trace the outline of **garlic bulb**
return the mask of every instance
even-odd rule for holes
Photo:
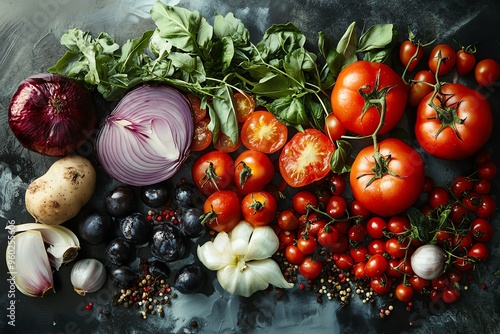
[[[42,297],[45,293],[53,288],[53,278],[52,271],[47,253],[45,247],[41,232],[36,230],[30,230],[12,236],[7,246],[6,253],[6,262],[11,277],[14,281],[15,285],[20,292],[28,296],[37,297]]]
[[[13,233],[23,232],[32,230],[36,230],[40,232],[45,243],[49,245],[47,251],[51,265],[57,270],[59,270],[61,265],[72,261],[77,257],[80,244],[76,235],[69,229],[63,226],[57,225],[47,225],[39,223],[24,223],[26,224],[12,225],[5,227]]]
[[[84,296],[86,293],[90,293],[98,291],[104,284],[106,280],[106,271],[105,266],[98,260],[91,258],[80,260],[75,263],[71,271],[70,279],[75,291],[80,295]]]
[[[444,267],[446,259],[446,255],[442,249],[438,245],[428,244],[420,247],[415,250],[411,257],[411,266],[415,274],[420,277],[427,280],[431,280],[441,275],[444,271]]]
[[[272,228],[268,226],[252,227],[247,221],[241,221],[230,233],[222,232],[218,233],[214,240],[205,243],[197,248],[197,254],[201,262],[210,270],[216,270],[218,281],[225,290],[233,294],[248,297],[257,291],[266,289],[270,284],[280,288],[290,288],[294,285],[286,281],[283,276],[279,266],[271,257],[277,250],[279,246],[279,240]]]

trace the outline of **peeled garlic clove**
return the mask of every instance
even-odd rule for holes
[[[36,230],[28,230],[12,237],[9,242],[6,251],[6,261],[9,272],[18,290],[25,295],[35,297],[42,297],[45,293],[53,288],[53,278],[52,271],[47,253],[45,247],[41,232]]]
[[[106,271],[105,267],[101,262],[97,260],[92,258],[80,260],[73,265],[71,272],[70,279],[75,291],[80,295],[84,296],[86,293],[90,293],[98,291],[104,284],[106,280]]]

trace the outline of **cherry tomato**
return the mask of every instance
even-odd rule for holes
[[[473,187],[475,192],[481,195],[485,195],[490,193],[491,191],[491,182],[490,182],[486,180],[479,180],[474,183],[474,187]]]
[[[467,210],[471,212],[475,212],[480,208],[482,203],[482,199],[480,195],[474,192],[470,192],[467,196],[463,197],[461,202]]]
[[[468,253],[468,256],[473,259],[480,260],[486,260],[489,256],[490,253],[487,245],[486,244],[481,242],[476,242],[470,249]]]
[[[315,129],[309,128],[301,132],[297,132],[285,145],[279,157],[279,170],[284,180],[292,187],[301,187],[312,183],[325,177],[330,172],[330,160],[335,148],[333,144],[326,135]]]
[[[215,150],[205,153],[196,159],[191,168],[192,180],[197,187],[206,197],[218,190],[224,190],[232,183],[234,175],[234,162],[231,156],[227,153]]]
[[[409,278],[409,282],[413,289],[418,292],[422,292],[424,289],[430,285],[430,281],[422,278],[417,275],[413,275]]]
[[[361,204],[359,200],[353,199],[349,205],[349,209],[351,216],[359,216],[363,221],[369,218],[371,214],[372,213],[368,210]]]
[[[462,272],[467,272],[473,270],[474,266],[474,264],[473,262],[469,260],[467,256],[463,256],[465,257],[456,257],[453,261],[453,266],[457,269]]]
[[[301,236],[297,241],[297,246],[298,248],[303,254],[308,255],[312,254],[317,248],[317,243],[315,238],[311,237]]]
[[[347,205],[348,207],[347,201],[344,197],[340,196],[335,196],[335,195],[330,198],[326,208],[326,212],[331,218],[335,219],[340,218],[346,215],[347,211]]]
[[[425,193],[429,193],[433,188],[434,190],[435,184],[434,180],[430,177],[426,175],[425,177],[424,186],[422,192]]]
[[[367,232],[372,238],[378,239],[376,238],[381,238],[383,237],[387,227],[387,223],[383,218],[379,217],[371,217],[366,224]]]
[[[248,118],[254,111],[255,107],[255,100],[251,95],[238,91],[233,94],[233,97],[237,122],[241,124],[245,122]]]
[[[288,245],[285,249],[285,258],[292,264],[299,265],[304,261],[305,257],[305,255],[299,250],[297,246],[293,245]]]
[[[201,101],[198,97],[193,94],[189,93],[188,92],[185,96],[190,104],[192,113],[193,115],[194,122],[197,123],[205,118],[207,114],[206,108],[201,109]]]
[[[292,210],[287,209],[282,211],[278,214],[277,221],[278,226],[283,230],[290,231],[291,231],[295,230],[299,225],[299,220]]]
[[[244,194],[261,190],[268,184],[271,182],[275,174],[273,164],[269,156],[261,152],[253,150],[245,150],[238,155],[235,160],[234,184],[239,191]]]
[[[474,68],[476,62],[476,58],[474,54],[476,50],[474,46],[463,47],[463,48],[457,52],[456,57],[456,65],[455,63],[457,73],[459,76],[463,76],[471,72]]]
[[[348,130],[356,134],[363,135],[372,135],[377,128],[380,122],[380,105],[370,105],[368,109],[364,108],[368,100],[372,99],[376,96],[380,97],[385,94],[386,113],[385,114],[384,123],[379,131],[379,135],[385,133],[392,129],[400,120],[404,112],[407,98],[407,88],[401,77],[390,67],[382,63],[365,61],[361,60],[353,63],[344,67],[338,76],[331,94],[331,103],[333,111],[341,124]],[[387,91],[387,86],[392,88]]]
[[[387,229],[392,233],[398,235],[406,232],[410,230],[411,228],[411,224],[409,220],[406,216],[398,215],[397,216],[391,217],[388,222]]]
[[[281,243],[282,243],[287,246],[290,245],[294,244],[295,240],[295,234],[290,231],[287,231],[283,230],[279,232],[278,237]]]
[[[414,149],[401,140],[394,138],[387,138],[378,143],[379,158],[376,164],[373,145],[363,148],[358,154],[351,168],[350,177],[350,183],[354,197],[368,210],[380,216],[392,216],[400,213],[409,208],[419,198],[425,179],[423,158]]]
[[[423,99],[426,96],[434,90],[433,86],[436,82],[435,75],[431,72],[427,70],[421,70],[416,74],[411,82],[408,94],[408,102],[412,107],[417,107]]]
[[[348,220],[338,220],[334,222],[334,227],[338,230],[340,234],[347,234],[349,229],[351,225],[351,222]]]
[[[443,187],[435,187],[429,194],[428,199],[429,203],[432,208],[437,208],[441,206],[445,206],[449,203],[450,196],[447,190]]]
[[[275,198],[269,193],[265,191],[259,191],[257,192],[253,192],[245,195],[241,201],[241,210],[244,220],[254,226],[263,226],[268,224],[275,219],[277,212],[277,203]]]
[[[325,118],[324,131],[325,133],[332,142],[334,142],[337,140],[341,139],[341,137],[347,133],[346,129],[340,122],[333,112],[332,112]]]
[[[449,217],[452,222],[457,223],[461,223],[467,216],[467,210],[462,204],[458,202],[455,202],[451,204]]]
[[[318,203],[318,200],[316,196],[313,191],[309,190],[300,190],[292,196],[292,206],[295,211],[300,214],[305,214],[307,211],[307,205],[309,205],[313,207],[317,207]]]
[[[384,254],[386,250],[385,247],[385,241],[381,239],[375,239],[371,241],[370,242],[367,247],[370,255],[380,254]]]
[[[493,85],[497,81],[500,76],[500,64],[496,60],[492,59],[483,59],[477,63],[476,67],[474,72],[476,81],[480,86],[487,87]]]
[[[367,233],[367,231],[365,225],[361,223],[359,223],[350,227],[349,231],[348,232],[348,237],[351,241],[356,242],[361,242],[365,237]]]
[[[328,182],[330,190],[333,196],[334,195],[341,195],[345,192],[346,188],[346,181],[344,177],[340,175],[336,174],[330,174],[328,178]]]
[[[307,229],[309,236],[313,237],[317,237],[322,230],[326,227],[327,222],[325,219],[317,217],[315,219],[316,214],[310,214],[309,217]]]
[[[239,138],[238,137],[238,142],[234,143],[229,136],[223,133],[219,133],[219,135],[215,143],[214,142],[214,147],[218,150],[222,152],[229,153],[235,152],[241,146],[241,142]]]
[[[467,177],[463,176],[460,176],[456,177],[452,180],[450,190],[453,195],[458,199],[459,199],[473,189],[474,184],[473,180]]]
[[[418,107],[415,128],[416,137],[421,147],[430,154],[440,159],[453,160],[460,160],[470,157],[483,147],[489,138],[493,128],[493,121],[491,107],[488,101],[481,93],[462,84],[457,83],[453,84],[446,84],[441,87],[441,93],[436,94],[435,98],[431,101],[433,93],[425,97]]]
[[[339,234],[336,228],[332,226],[328,226],[318,233],[317,238],[318,243],[325,247],[330,248],[331,246],[335,246],[339,239]]]
[[[401,283],[396,286],[395,291],[395,295],[397,299],[403,302],[408,302],[412,300],[414,291],[413,289],[410,285],[406,285],[406,284]]]
[[[365,266],[365,272],[368,277],[373,278],[378,277],[383,274],[386,270],[388,265],[387,261],[383,255],[379,254],[375,254],[370,257],[367,261],[366,265]]]
[[[481,202],[480,206],[475,212],[476,215],[481,218],[488,218],[492,216],[496,211],[497,206],[496,205],[496,200],[492,196],[486,195],[481,195],[480,198],[481,198]]]
[[[307,279],[314,279],[320,275],[323,268],[323,265],[321,261],[315,260],[311,257],[306,257],[304,261],[301,263],[299,267],[299,271],[302,276]]]
[[[491,240],[493,236],[494,230],[492,223],[487,220],[483,218],[475,218],[471,223],[471,231],[475,240],[481,242],[487,242]]]
[[[478,166],[485,162],[493,160],[492,159],[492,155],[491,150],[490,150],[487,148],[482,148],[475,154],[474,161],[476,165],[477,166]]]
[[[438,74],[440,76],[444,75],[450,72],[454,68],[456,60],[456,54],[454,49],[450,45],[444,44],[439,44],[434,47],[431,52],[429,56],[428,65],[429,69],[436,74],[438,63],[439,54],[442,59]]]
[[[271,112],[265,111],[256,111],[251,114],[244,123],[241,130],[241,140],[244,146],[250,149],[256,150],[268,154],[273,153],[281,149],[286,143],[288,135],[288,130],[286,126],[277,120],[275,116]]]
[[[405,40],[400,44],[399,53],[400,60],[403,66],[407,68],[408,71],[413,71],[422,58],[424,54],[424,49],[421,44],[410,39]]]
[[[467,231],[463,233],[457,233],[453,235],[452,240],[452,245],[455,250],[459,253],[467,253],[467,252],[472,246],[474,240],[473,239],[472,233],[469,231]]]
[[[229,232],[240,222],[241,218],[240,200],[238,196],[235,192],[228,190],[221,190],[213,193],[207,198],[204,204],[204,215],[206,219],[206,224],[212,229],[218,232]]]
[[[354,264],[354,262],[351,256],[345,253],[340,253],[342,254],[334,254],[333,258],[335,263],[339,269],[344,270],[348,270],[352,268]]]
[[[439,301],[441,299],[442,295],[442,291],[440,290],[431,290],[429,294],[429,298],[433,301]]]
[[[201,151],[209,147],[212,142],[213,136],[212,132],[208,128],[208,124],[210,123],[210,119],[206,118],[201,120],[195,124],[194,134],[192,142],[189,150],[196,152]]]
[[[349,241],[346,235],[342,234],[339,234],[339,237],[337,242],[332,245],[331,245],[327,248],[333,253],[343,253],[347,251],[349,247]]]
[[[387,253],[391,256],[397,259],[400,259],[404,257],[406,253],[408,246],[408,241],[404,242],[400,242],[397,238],[391,238],[386,241],[386,245],[385,248]]]
[[[352,247],[349,249],[349,253],[355,262],[365,262],[367,259],[368,253],[368,249],[366,246],[362,245],[359,245],[355,247]]]
[[[365,262],[359,262],[354,265],[353,271],[355,279],[362,280],[368,279],[367,278],[367,277],[364,270],[365,264]]]
[[[461,283],[460,282],[463,276],[463,273],[455,268],[451,267],[446,271],[446,274],[448,277],[449,282],[451,286],[453,286],[457,283]]]
[[[459,298],[461,293],[460,294],[460,290],[450,286],[443,288],[441,299],[446,303],[452,303],[456,302]]]
[[[370,282],[370,286],[375,293],[381,295],[382,295],[386,294],[390,292],[392,288],[392,280],[388,279],[385,275],[383,276],[382,276],[371,278]],[[366,264],[365,266],[365,273],[366,271]]]
[[[431,284],[433,288],[434,289],[438,290],[442,290],[449,285],[449,281],[448,276],[444,273],[431,280]]]
[[[497,167],[494,161],[490,160],[482,163],[478,165],[477,169],[478,177],[484,180],[491,181],[496,175],[497,171]]]
[[[386,272],[386,275],[390,277],[397,278],[402,277],[403,275],[403,270],[402,266],[403,262],[401,259],[390,259],[389,261],[388,259],[388,264]]]

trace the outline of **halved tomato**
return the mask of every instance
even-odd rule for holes
[[[326,176],[330,170],[330,160],[332,155],[335,150],[335,146],[329,138],[319,130],[313,129],[306,129],[305,131],[296,133],[289,142],[285,144],[279,158],[279,170],[284,180],[292,187],[301,187],[309,184]]]
[[[255,100],[251,95],[242,93],[238,91],[233,94],[233,98],[235,103],[235,108],[237,121],[241,124],[245,122],[248,118],[254,111],[255,107]]]
[[[270,111],[254,111],[247,119],[244,123],[241,130],[241,140],[245,147],[268,154],[274,153],[280,149],[285,145],[288,135],[288,130],[286,126],[277,120],[277,119]]]
[[[213,136],[212,132],[208,128],[208,124],[210,123],[210,119],[207,117],[202,120],[196,123],[195,122],[195,127],[193,139],[190,147],[191,151],[201,151],[207,148],[212,142]]]

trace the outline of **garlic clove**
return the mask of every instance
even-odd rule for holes
[[[263,226],[259,227],[255,227],[253,233],[250,238],[245,257],[245,261],[254,260],[259,260],[266,259],[270,257],[278,250],[279,246],[279,240],[276,234],[272,228],[268,226]]]
[[[229,238],[232,240],[240,239],[244,240],[248,242],[254,231],[254,227],[246,221],[242,220],[229,232]]]
[[[69,229],[63,226],[57,225],[49,225],[38,223],[24,223],[26,224],[10,225],[5,228],[15,232],[13,233],[35,230],[40,232],[45,243],[50,245],[47,250],[51,265],[58,271],[62,265],[72,261],[77,257],[80,244],[76,235]]]
[[[9,241],[6,252],[6,256],[7,266],[10,274],[14,280],[15,285],[20,292],[28,296],[35,297],[43,297],[49,290],[53,289],[53,278],[52,271],[47,253],[45,247],[41,232],[36,230],[29,230],[24,232],[17,234]]]
[[[227,266],[217,272],[217,278],[221,286],[228,292],[232,294],[241,296],[246,297],[250,296],[257,291],[266,289],[268,286],[270,284],[258,276],[254,276],[252,271],[248,271],[246,270],[242,271],[236,266]]]
[[[247,270],[253,273],[253,277],[258,277],[263,280],[276,287],[281,288],[291,288],[295,285],[285,280],[278,264],[274,260],[270,259],[265,259],[263,260],[252,261],[247,263]]]
[[[90,293],[98,291],[104,284],[106,280],[106,271],[105,267],[102,262],[92,258],[84,259],[78,261],[74,264],[70,275],[70,279],[75,291],[80,295],[84,296],[86,293]]]
[[[212,270],[218,270],[222,268],[231,264],[234,257],[231,251],[222,251],[216,247],[218,244],[214,242],[209,241],[202,245],[198,246],[197,253],[199,260],[204,264],[207,269]]]
[[[78,254],[78,247],[74,246],[57,246],[51,245],[47,248],[47,252],[49,255],[49,259],[52,266],[58,271],[63,264],[66,264],[75,260]]]

